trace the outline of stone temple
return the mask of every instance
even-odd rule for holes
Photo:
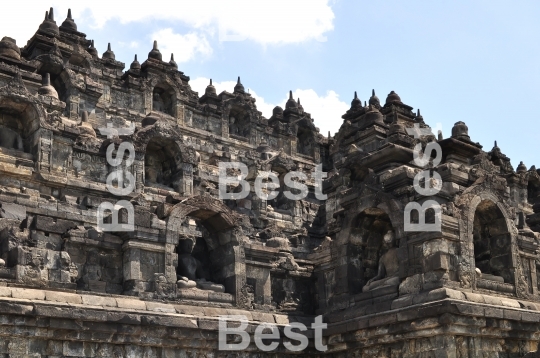
[[[210,82],[202,96],[190,89],[189,80],[172,59],[164,59],[156,42],[141,64],[136,57],[127,70],[116,58],[111,46],[101,56],[70,15],[58,26],[51,8],[33,36],[22,49],[11,37],[2,37],[0,48],[0,357],[157,357],[273,357],[291,355],[310,357],[536,357],[540,335],[540,172],[521,163],[515,170],[498,145],[486,150],[472,139],[464,122],[456,122],[450,137],[428,131],[416,136],[409,129],[428,129],[421,115],[392,91],[382,103],[374,92],[367,103],[355,96],[335,137],[321,135],[309,113],[291,96],[284,109],[276,106],[270,119],[263,116],[239,79],[235,88],[218,94]],[[241,351],[219,350],[219,316],[246,315],[251,343]],[[240,162],[246,165],[249,188],[242,199],[220,199],[219,163]],[[428,209],[426,223],[441,223],[437,231],[404,230],[406,225],[424,220],[416,209],[405,219],[407,203],[438,202],[440,210]],[[288,325],[299,322],[307,326],[308,347],[299,353],[287,349],[285,343],[299,344],[283,334]],[[262,340],[263,344],[279,343],[273,351],[261,350],[252,337],[261,322],[277,325],[280,338]],[[307,186],[308,195],[297,201],[287,196],[286,175],[293,171],[306,173],[306,177],[296,177],[296,185]],[[269,171],[281,182],[274,198],[256,195],[256,180],[269,181]],[[434,194],[423,195],[414,188],[415,176],[427,168],[440,176],[423,182]],[[440,159],[425,157],[425,168],[414,157],[414,147],[440,147]],[[317,346],[317,332],[311,325],[319,315],[327,325]],[[318,164],[328,176],[319,186],[313,174]],[[241,183],[229,183],[226,192],[240,194],[245,188]],[[238,344],[241,336],[229,334],[225,343]],[[113,204],[122,202],[134,208],[117,210]],[[238,176],[241,172],[233,168],[225,173]],[[123,149],[130,143],[135,153]],[[116,230],[102,230],[107,223]]]

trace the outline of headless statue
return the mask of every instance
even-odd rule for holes
[[[397,249],[395,246],[395,238],[393,230],[389,230],[384,236],[383,241],[383,248],[387,248],[387,252],[380,257],[377,275],[368,281],[361,291],[365,292],[370,291],[376,288],[387,286],[395,286],[399,285],[399,261],[397,255]]]
[[[158,93],[154,93],[153,96],[153,111],[155,111],[164,112],[165,110],[164,105],[160,96]]]
[[[233,116],[231,116],[230,119],[229,129],[229,133],[235,135],[240,135],[238,126],[236,123],[236,118]]]
[[[188,239],[184,239],[179,241],[178,250],[178,279],[177,284],[178,288],[197,288],[205,290],[209,290],[217,292],[224,292],[224,285],[216,284],[206,280],[205,273],[203,268],[201,262],[191,255],[194,244],[192,240]]]
[[[0,127],[0,147],[8,148],[9,149],[24,150],[23,141],[21,136],[16,132],[10,129],[5,127]]]
[[[152,156],[147,156],[145,164],[145,178],[147,182],[153,183],[157,183],[158,179],[158,171],[156,168],[157,163]]]

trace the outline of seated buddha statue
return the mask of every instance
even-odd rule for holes
[[[205,273],[203,268],[201,262],[192,256],[192,252],[194,244],[191,239],[184,239],[179,241],[178,250],[177,288],[194,288],[196,287],[203,290],[208,290],[216,292],[224,292],[225,290],[223,285],[214,283],[206,280]]]
[[[388,250],[379,258],[378,270],[377,275],[369,280],[363,288],[362,291],[367,292],[380,287],[391,286],[396,286],[400,284],[399,275],[399,262],[397,254],[397,247],[395,247],[395,236],[393,231],[389,230],[384,236],[383,241],[383,248]]]

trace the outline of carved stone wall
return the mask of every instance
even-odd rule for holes
[[[163,62],[157,42],[141,65],[136,58],[126,71],[110,48],[101,56],[69,16],[59,28],[50,12],[23,49],[7,36],[0,41],[0,357],[217,357],[272,357],[291,354],[281,343],[276,351],[264,354],[252,343],[244,352],[221,352],[218,348],[218,316],[246,315],[251,336],[258,323],[275,323],[282,330],[293,321],[310,325],[319,314],[329,326],[323,332],[324,354],[310,345],[302,355],[345,357],[520,357],[537,349],[540,327],[540,297],[539,293],[540,173],[535,167],[513,166],[497,144],[488,152],[471,140],[464,122],[456,122],[449,139],[429,133],[415,137],[407,133],[406,128],[429,129],[421,116],[391,91],[383,106],[374,92],[365,105],[355,96],[335,137],[322,137],[309,114],[291,94],[284,109],[276,106],[270,119],[263,116],[239,79],[232,92],[217,93],[211,82],[201,96],[190,88],[189,79],[173,62]],[[219,198],[219,163],[239,162],[247,166],[248,195],[237,200]],[[425,165],[440,176],[424,185],[441,189],[429,197],[416,193],[413,178],[425,169],[414,161],[413,148],[439,144],[443,157]],[[419,221],[418,211],[405,217],[405,207],[412,202],[423,203],[430,198],[440,204],[440,229],[431,232],[405,231],[406,220]],[[307,186],[307,196],[298,201],[286,197],[285,175],[293,170],[307,175],[297,183]],[[277,176],[280,185],[275,198],[258,197],[254,187],[257,177]],[[132,230],[103,231],[101,225],[113,223],[115,213],[99,206],[122,201],[126,207],[118,212],[119,224],[134,223]],[[312,174],[319,163],[328,176],[319,184]],[[241,193],[242,184],[229,184],[228,193]],[[228,176],[240,176],[241,170],[230,169]],[[437,211],[428,212],[428,221],[436,219]],[[304,333],[313,341],[313,329]]]

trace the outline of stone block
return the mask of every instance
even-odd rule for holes
[[[0,314],[7,315],[11,314],[16,315],[30,315],[34,313],[34,307],[31,305],[27,304],[9,303],[11,302],[0,301]]]
[[[21,205],[10,203],[1,203],[0,214],[0,218],[4,218],[9,219],[21,221],[25,219],[26,219],[26,207],[25,207]]]
[[[125,325],[136,325],[141,324],[141,315],[137,314],[128,313],[120,312],[113,312],[109,311],[108,313],[107,311],[107,321]]]
[[[177,312],[181,314],[192,315],[198,317],[205,316],[203,307],[198,306],[178,305],[174,305],[175,308]]]
[[[463,293],[468,301],[479,303],[485,303],[485,300],[483,295],[473,293],[469,292],[463,292]]]
[[[45,299],[48,301],[62,302],[66,303],[81,304],[82,300],[80,295],[68,293],[52,291],[46,291],[45,294]]]
[[[143,301],[137,299],[121,298],[115,298],[118,307],[121,308],[139,310],[146,310],[146,303]]]
[[[12,289],[8,287],[0,287],[0,297],[12,297]]]
[[[511,299],[504,298],[500,298],[502,305],[508,307],[517,308],[521,308],[521,306],[518,301]]]
[[[520,321],[521,319],[521,315],[522,313],[520,311],[508,309],[503,309],[503,314],[505,319]]]
[[[205,316],[210,317],[214,317],[223,316],[228,314],[226,309],[211,307],[203,307],[204,312]]]
[[[289,317],[285,315],[275,314],[274,315],[274,319],[276,323],[277,324],[288,325],[290,321],[289,322]]]
[[[397,315],[395,314],[378,314],[371,318],[369,318],[369,326],[372,327],[377,327],[390,324],[397,322]]]
[[[45,300],[45,291],[41,290],[30,289],[20,288],[12,288],[12,296],[13,298],[17,298],[33,300]]]
[[[227,293],[218,292],[208,291],[208,300],[214,302],[232,303],[234,302],[234,298],[231,294]]]
[[[198,321],[198,327],[203,330],[219,331],[219,319],[215,318],[199,318]],[[228,323],[227,321],[227,326],[235,327],[238,326],[233,323]]]
[[[521,316],[522,321],[527,322],[533,322],[535,323],[540,321],[540,314],[536,313],[528,312],[523,312],[522,311]]]
[[[192,317],[180,316],[158,316],[146,315],[141,317],[141,323],[146,325],[157,326],[165,326],[183,328],[198,329],[197,318]]]
[[[172,313],[176,313],[176,310],[173,304],[166,304],[155,302],[146,302],[146,308],[148,311],[161,312]]]
[[[391,308],[393,309],[397,309],[405,307],[412,305],[413,296],[412,295],[408,295],[408,296],[396,298],[393,302],[392,300],[392,304]]]
[[[493,305],[502,306],[502,303],[501,298],[489,295],[483,295],[483,298],[486,304]]]
[[[455,304],[456,309],[457,308],[458,312],[465,315],[476,316],[485,316],[484,307],[474,304]]]
[[[102,306],[109,307],[117,307],[117,301],[115,298],[111,297],[100,296],[94,295],[81,295],[82,303],[86,305]]]
[[[85,356],[84,343],[82,342],[69,341],[65,341],[63,344],[63,355],[67,357],[83,357]]]
[[[37,215],[34,220],[35,229],[46,232],[50,232],[60,234],[64,234],[69,230],[76,227],[78,225],[72,221],[51,218],[50,217],[41,216]]]
[[[263,322],[273,323],[275,322],[273,314],[269,313],[253,311],[252,310],[251,314],[254,321],[258,321]]]
[[[487,317],[494,318],[503,318],[504,316],[503,309],[499,308],[489,307],[485,307],[484,309],[486,318]]]

